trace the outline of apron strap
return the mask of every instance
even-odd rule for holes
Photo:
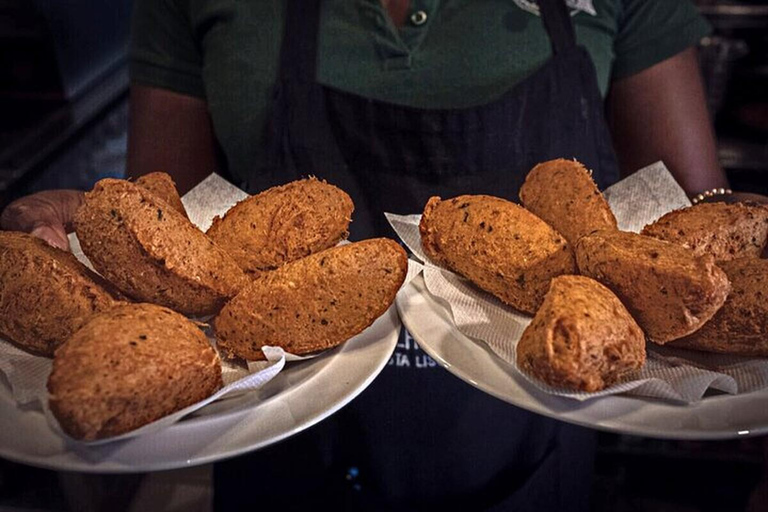
[[[556,55],[561,53],[576,46],[576,41],[575,32],[565,0],[538,0],[538,3],[545,28],[549,36],[553,52]]]
[[[321,0],[288,0],[286,3],[285,22],[280,54],[280,78],[297,79],[306,83],[314,83],[316,78],[318,36]]]
[[[273,89],[273,96],[266,137],[267,153],[270,168],[277,172],[281,170],[297,172],[297,163],[291,147],[291,121],[297,114],[295,103],[296,88],[314,83],[316,75],[317,37],[318,32],[321,0],[289,0],[284,3],[285,7],[283,32],[280,51],[278,76]],[[275,185],[268,183],[254,183],[252,179],[247,185],[249,190],[262,190],[265,185]],[[309,115],[300,111],[299,115]]]

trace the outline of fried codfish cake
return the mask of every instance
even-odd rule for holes
[[[520,190],[519,196],[524,207],[546,222],[560,233],[572,244],[585,235],[601,229],[617,229],[617,222],[608,204],[593,180],[589,171],[580,163],[573,160],[557,159],[538,164],[528,174]]]
[[[722,308],[698,330],[690,335],[670,343],[671,346],[711,352],[764,357],[768,356],[768,260],[747,258],[720,263],[721,268],[726,272],[731,282],[732,290]]]
[[[195,403],[211,395],[222,386],[220,359],[200,329],[190,320],[166,308],[150,304],[129,304],[95,315],[63,345],[56,351],[48,384],[50,408],[64,431],[72,437],[83,440],[92,440],[115,436],[135,429]]]
[[[339,188],[314,178],[309,178],[269,189],[242,201],[229,210],[223,218],[216,217],[206,234],[229,253],[247,273],[257,276],[264,271],[274,269],[284,264],[331,247],[347,237],[349,225],[354,207],[351,198]]]
[[[564,237],[532,213],[509,201],[496,197],[481,195],[465,195],[448,200],[432,197],[426,205],[420,224],[422,246],[427,256],[434,262],[462,275],[479,287],[491,293],[507,304],[523,312],[534,313],[541,303],[553,277],[560,275],[577,273],[572,249]]]
[[[718,262],[747,257],[758,259],[768,243],[768,207],[763,205],[729,204],[718,202],[716,203],[703,203],[670,212],[643,229],[642,234],[677,244],[692,250],[697,255],[711,254]]]
[[[379,238],[338,246],[289,263],[258,278],[223,308],[214,323],[219,349],[248,360],[264,359],[261,346],[280,346],[290,353],[300,355],[334,347],[362,331],[389,308],[405,278],[407,267],[407,254],[395,241]]]
[[[589,392],[598,391],[619,381],[626,375],[642,367],[645,361],[645,335],[621,302],[609,289],[592,279],[582,276],[560,276],[554,278],[542,305],[525,331],[516,348],[518,366],[526,373],[554,387]]]
[[[136,179],[135,183],[140,186],[146,189],[165,202],[188,219],[188,215],[184,207],[174,182],[169,174],[162,172],[154,172],[142,176]]]
[[[74,333],[94,313],[107,310],[116,304],[116,296],[108,284],[82,264],[70,253],[50,246],[41,240],[24,233],[0,231],[0,335],[25,350],[34,354],[52,357],[55,349]]]
[[[114,179],[105,179],[98,182],[92,192],[86,193],[84,202],[75,215],[75,226],[83,251],[93,264],[97,271],[126,294],[138,300],[162,305],[188,315],[203,315],[215,313],[242,288],[247,279],[234,260],[180,214],[146,190],[131,182]]]
[[[576,259],[581,273],[599,281],[613,291],[627,308],[651,341],[661,344],[680,338],[697,330],[723,305],[730,290],[730,283],[725,273],[715,265],[712,256],[697,257],[689,250],[673,244],[638,234],[605,229],[583,237],[576,243]]]

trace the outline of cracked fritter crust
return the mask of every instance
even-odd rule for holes
[[[581,237],[598,230],[607,229],[617,229],[617,221],[604,197],[600,192],[587,169],[580,163],[574,160],[557,159],[538,164],[528,174],[519,194],[520,200],[524,206],[559,232],[573,245]]]
[[[231,255],[243,269],[254,277],[265,271],[272,270],[284,264],[334,246],[348,236],[348,230],[354,206],[350,197],[339,188],[314,178],[308,178],[272,188],[241,201],[227,212],[223,218],[216,217],[207,232],[208,236]]]
[[[748,257],[758,259],[768,243],[768,205],[749,205],[740,203],[730,204],[718,203],[702,203],[668,213],[643,229],[642,234],[677,244],[692,250],[697,255],[711,254],[718,262]]]
[[[24,233],[0,231],[0,334],[21,348],[34,354],[52,357],[55,349],[65,341],[93,314],[110,308],[116,304],[116,294],[112,293],[108,284],[82,264],[70,253],[50,246],[41,240]]]
[[[645,361],[645,335],[621,302],[609,289],[592,279],[582,276],[560,276],[554,278],[542,305],[525,331],[517,346],[517,364],[526,373],[554,387],[589,392],[598,391],[619,381],[626,375],[642,367]]]
[[[697,257],[689,250],[673,244],[638,234],[611,230],[604,230],[582,237],[576,245],[576,258],[580,272],[604,284],[616,294],[631,313],[651,341],[661,344],[680,338],[697,330],[723,305],[730,290],[730,284],[726,275],[715,263],[711,256]]]
[[[577,273],[572,249],[563,236],[529,211],[507,200],[486,195],[465,195],[447,200],[432,196],[426,205],[419,225],[423,250],[431,260],[466,277],[479,287],[491,293],[507,304],[523,312],[534,313],[542,302],[552,278],[559,275]]]
[[[83,251],[93,264],[96,270],[127,295],[141,301],[162,305],[188,315],[200,316],[215,313],[246,284],[247,278],[231,257],[209,239],[178,212],[140,186],[124,180],[105,179],[98,182],[92,192],[86,193],[84,202],[75,215],[75,226]]]
[[[151,192],[157,197],[163,200],[188,219],[188,215],[184,207],[174,182],[170,175],[166,173],[158,171],[144,175],[136,179],[135,183]]]
[[[50,408],[65,432],[73,438],[91,440],[115,436],[135,429],[195,403],[211,395],[222,386],[220,359],[201,330],[190,320],[166,308],[149,304],[131,304],[114,307],[109,311],[94,316],[61,347],[56,351],[48,384]]]
[[[279,346],[291,353],[300,355],[334,347],[362,331],[389,308],[404,280],[407,270],[407,256],[402,247],[392,240],[380,238],[335,247],[289,263],[258,278],[222,309],[214,323],[219,349],[248,360],[264,359],[261,349],[263,345]]]
[[[768,260],[744,258],[721,263],[721,267],[726,273],[731,281],[732,289],[724,305],[703,327],[687,337],[674,341],[671,346],[712,352],[764,357],[768,356]]]

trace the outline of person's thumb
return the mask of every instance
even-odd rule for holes
[[[42,225],[33,229],[30,234],[45,241],[52,246],[65,250],[69,250],[69,241],[63,225]]]
[[[65,249],[70,248],[66,234],[71,225],[72,220],[77,209],[83,200],[83,193],[75,190],[49,190],[22,197],[16,200],[7,206],[0,216],[0,229],[27,232],[44,240],[53,246]]]

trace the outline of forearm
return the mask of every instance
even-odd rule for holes
[[[184,194],[211,173],[218,172],[217,148],[210,117],[205,100],[161,89],[135,85],[131,87],[130,104],[130,118],[128,140],[127,176],[133,178],[155,171],[166,171],[175,181],[180,194]]]
[[[621,169],[625,175],[661,159],[690,196],[717,187],[728,188],[728,181],[718,161],[714,134],[706,104],[695,48],[691,48],[642,72],[613,83],[608,100],[608,117]]]

